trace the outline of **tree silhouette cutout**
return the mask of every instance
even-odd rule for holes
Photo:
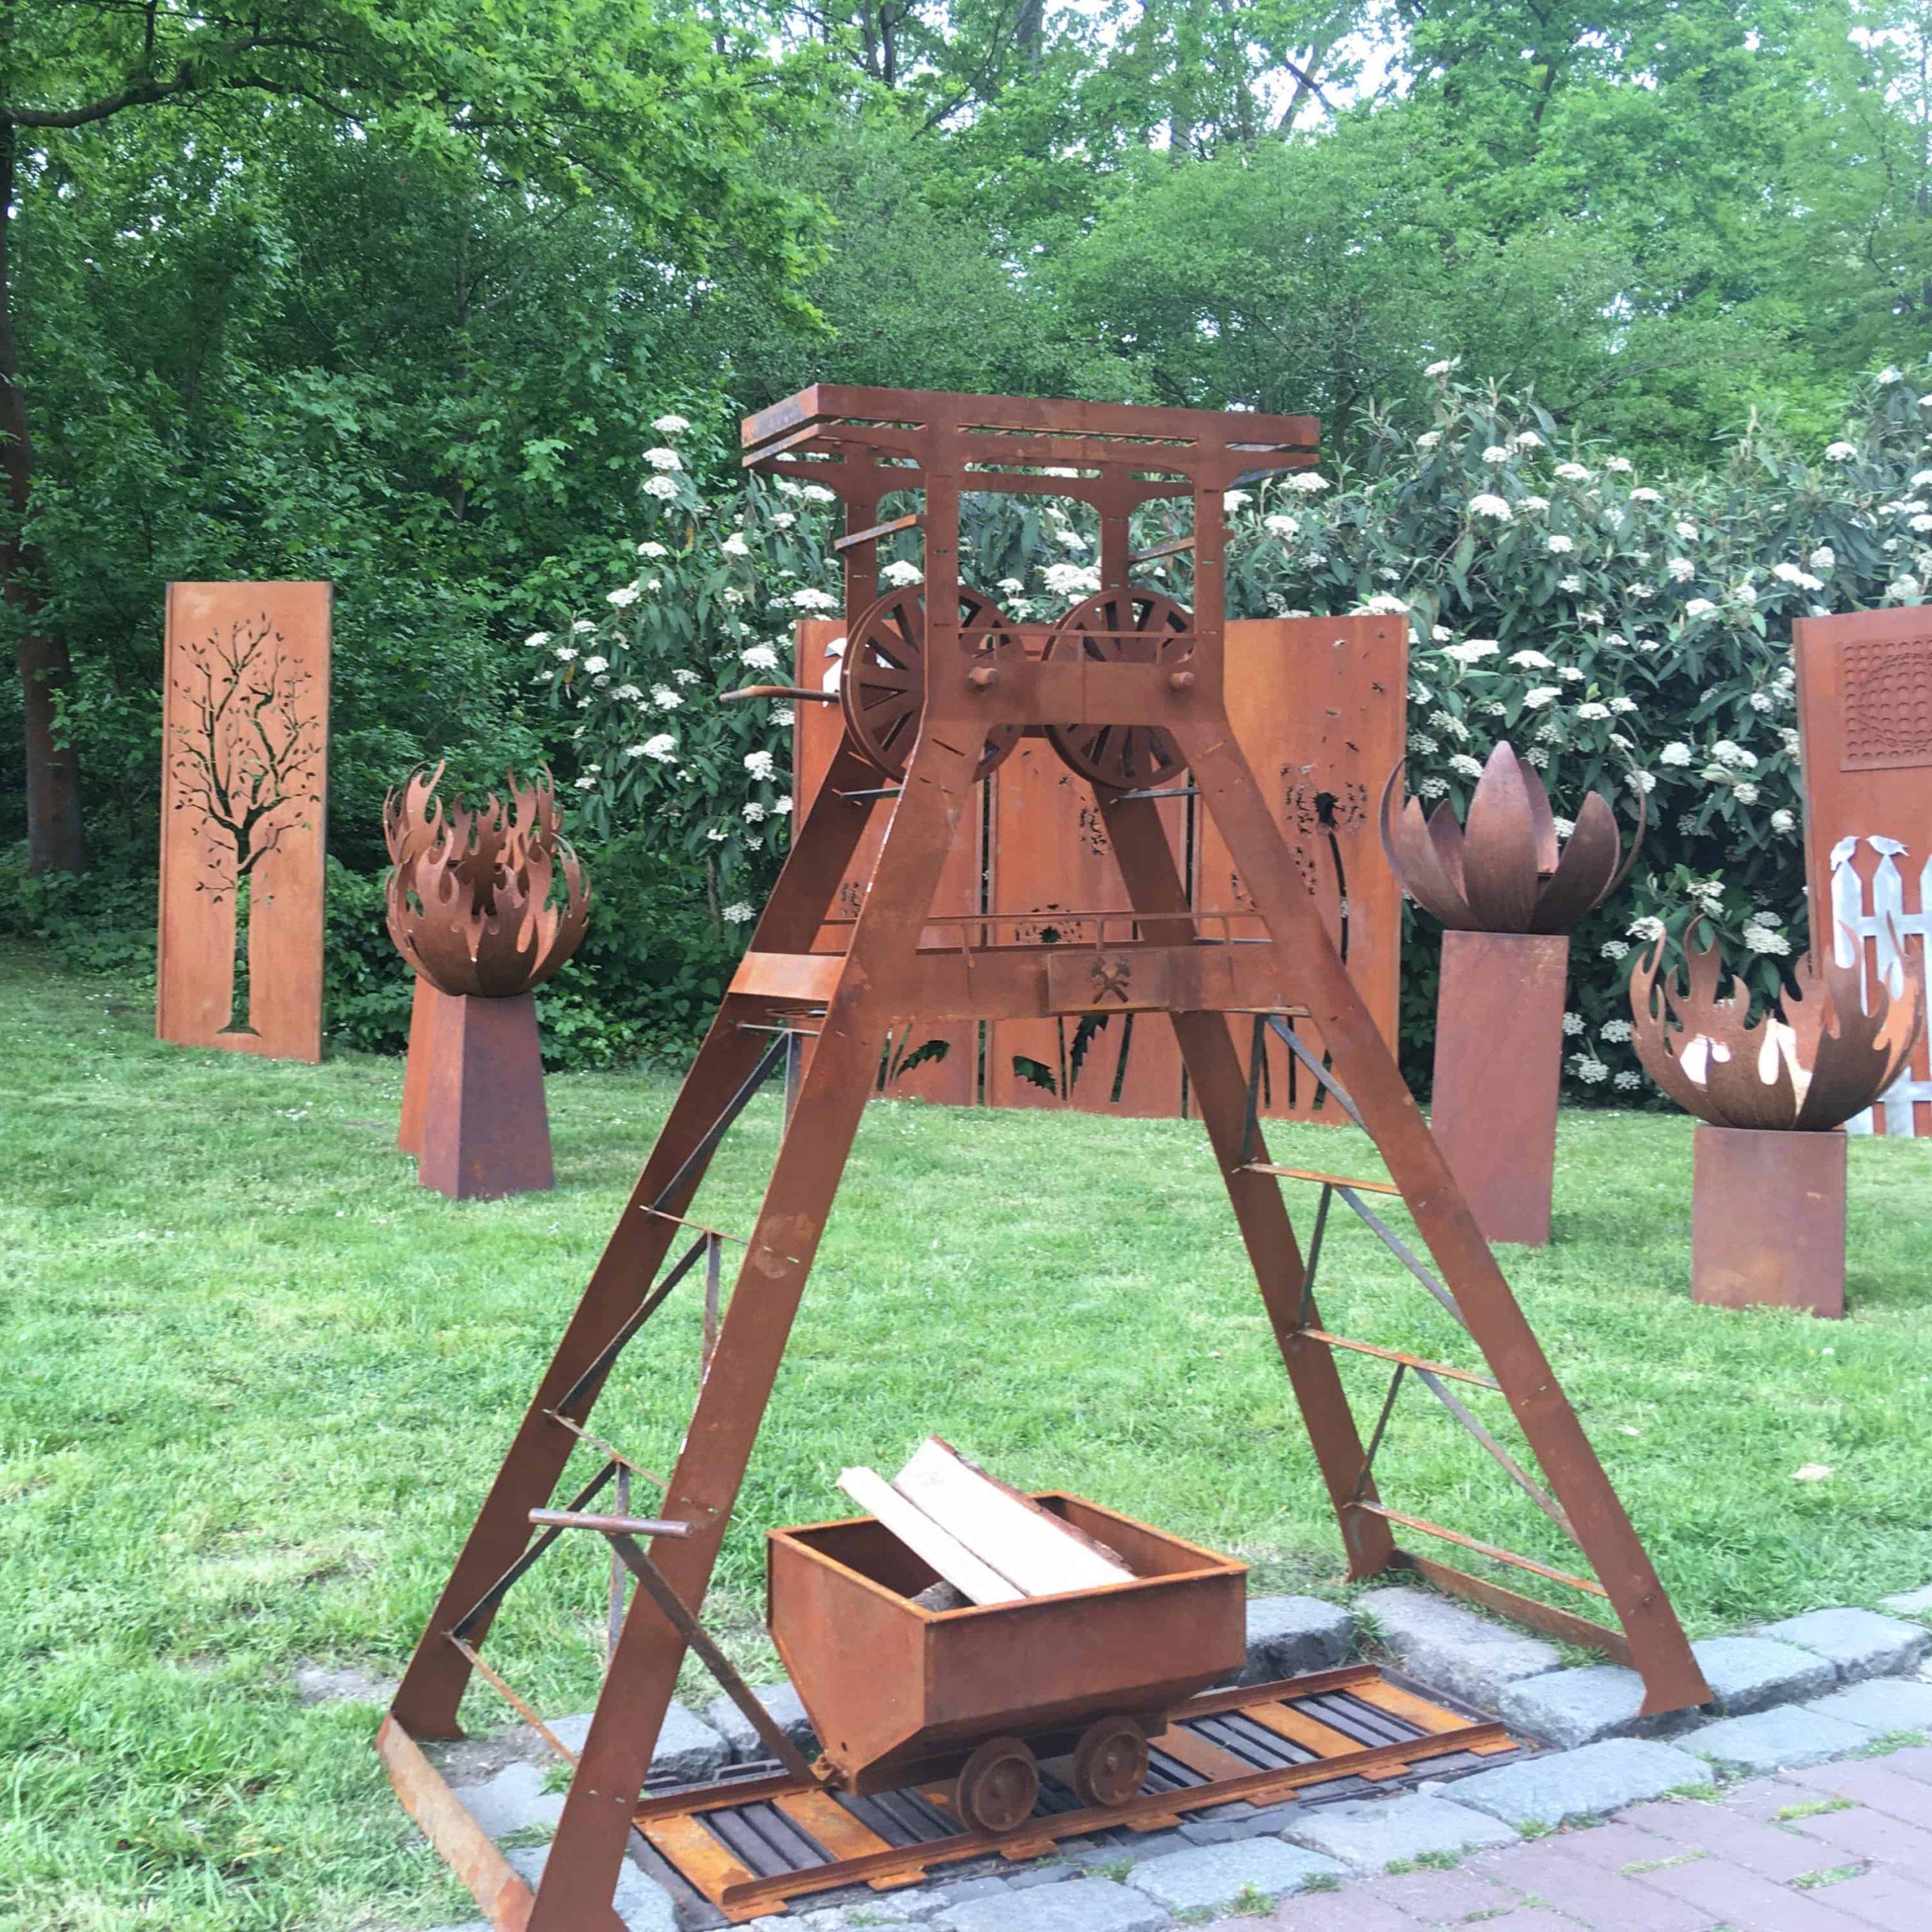
[[[174,809],[195,814],[206,832],[205,873],[195,890],[233,909],[230,1012],[223,1033],[251,1035],[249,937],[256,869],[320,802],[322,742],[317,721],[304,702],[314,678],[285,657],[285,640],[266,615],[237,622],[185,649],[175,688],[183,722],[173,727],[172,768],[177,783]]]

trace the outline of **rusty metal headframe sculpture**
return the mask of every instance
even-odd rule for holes
[[[1847,1142],[1838,1128],[1887,1091],[1909,1062],[1924,1026],[1923,995],[1916,982],[1903,980],[1897,992],[1875,980],[1868,1010],[1859,965],[1807,957],[1791,969],[1792,987],[1754,1023],[1749,991],[1734,977],[1728,994],[1719,992],[1724,964],[1715,938],[1700,943],[1701,918],[1686,930],[1683,981],[1660,972],[1667,940],[1655,940],[1633,970],[1630,988],[1634,1045],[1644,1069],[1667,1095],[1699,1118],[1693,1160],[1693,1299],[1722,1306],[1780,1305],[1832,1317],[1844,1313]]]
[[[1303,418],[820,386],[744,425],[748,466],[829,487],[844,500],[850,729],[814,801],[728,992],[423,1636],[377,1743],[398,1792],[500,1924],[534,1932],[617,1932],[611,1894],[664,1715],[703,1601],[889,1029],[898,1021],[1027,1018],[1137,1011],[1168,1016],[1356,1577],[1400,1568],[1635,1667],[1649,1712],[1704,1703],[1709,1694],[1662,1586],[1290,859],[1280,827],[1229,727],[1223,678],[1224,493],[1249,478],[1312,465],[1317,426]],[[561,1527],[549,1503],[573,1454],[586,1444],[602,1461],[574,1512],[637,1465],[589,1433],[586,1418],[632,1336],[718,1240],[691,1213],[712,1152],[801,1031],[816,1035],[688,1428],[648,1534],[651,1581],[625,1615],[539,1890],[533,1897],[429,1765],[418,1740],[457,1735],[457,1709],[495,1611]],[[983,917],[936,918],[934,892],[983,768],[1024,736],[1041,736],[1088,776],[1134,906],[1090,949],[1005,942]],[[1337,1368],[1340,1350],[1393,1365],[1390,1401],[1411,1376],[1485,1447],[1595,1572],[1578,1575],[1384,1503],[1374,1464]],[[959,503],[969,491],[1075,498],[1098,512],[1100,595],[1050,625],[1015,623],[959,580]],[[1345,1337],[1323,1325],[1313,1294],[1319,1229],[1332,1202],[1357,1214],[1398,1251],[1487,1361],[1486,1375]],[[1285,1041],[1372,1139],[1392,1178],[1385,1183],[1304,1174],[1272,1161],[1229,1016]],[[1196,918],[1164,829],[1158,785],[1185,771],[1253,900],[1245,925]],[[1189,612],[1134,582],[1129,513],[1155,497],[1191,503],[1196,605]],[[1475,1550],[1614,1611],[1614,1627],[1398,1546],[1397,1531]],[[843,954],[811,951],[854,854],[881,812],[886,826]],[[878,539],[917,528],[924,543],[924,595],[878,617]],[[1501,1393],[1549,1487],[1505,1453],[1444,1378]],[[1401,1195],[1435,1265],[1433,1272],[1365,1204],[1364,1191]],[[1315,1245],[1303,1263],[1282,1181],[1319,1187]],[[1288,1024],[1312,1019],[1331,1058],[1324,1066]],[[921,509],[881,521],[887,497],[919,495]]]
[[[1611,894],[1627,875],[1641,844],[1647,819],[1640,792],[1636,833],[1626,856],[1613,806],[1600,792],[1588,793],[1566,838],[1560,832],[1540,773],[1506,741],[1500,741],[1487,760],[1461,824],[1445,798],[1427,817],[1414,796],[1391,814],[1401,765],[1392,771],[1383,792],[1379,820],[1384,849],[1407,896],[1444,924],[1432,1101],[1433,1128],[1486,1236],[1540,1246],[1549,1240],[1570,927]]]
[[[479,807],[438,795],[441,764],[414,772],[385,800],[383,831],[393,865],[386,891],[387,928],[398,950],[417,973],[398,1146],[419,1155],[423,1182],[457,1198],[545,1189],[553,1183],[533,991],[574,953],[586,928],[590,894],[576,853],[561,836],[553,783],[547,771],[523,783],[509,776],[506,795],[491,792]]]

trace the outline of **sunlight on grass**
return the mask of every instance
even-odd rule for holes
[[[147,1014],[19,955],[0,957],[1,1295],[8,1371],[1,1395],[0,1924],[24,1930],[433,1926],[474,1915],[391,1799],[368,1746],[372,1709],[296,1705],[289,1675],[303,1659],[398,1671],[670,1099],[661,1075],[559,1076],[549,1084],[560,1185],[553,1195],[457,1207],[421,1190],[392,1146],[400,1063],[349,1057],[314,1069],[158,1047]],[[769,1674],[758,1620],[765,1527],[847,1512],[832,1478],[848,1462],[895,1466],[922,1432],[937,1429],[1017,1481],[1066,1487],[1249,1559],[1260,1586],[1343,1593],[1338,1541],[1198,1125],[879,1105],[869,1112],[780,1381],[709,1610],[738,1657]],[[1931,1419],[1932,1148],[1854,1142],[1848,1322],[1697,1309],[1687,1300],[1690,1122],[1672,1116],[1565,1115],[1553,1247],[1504,1264],[1694,1633],[1908,1587],[1932,1577],[1921,1450]],[[1561,1563],[1555,1532],[1424,1395],[1404,1395],[1377,1469],[1392,1504]],[[497,1624],[491,1657],[542,1709],[582,1709],[595,1694],[603,1578],[592,1555],[566,1550],[531,1577]],[[1340,1332],[1464,1363],[1469,1344],[1364,1230],[1331,1224],[1324,1312]],[[697,1297],[676,1298],[632,1349],[598,1413],[598,1430],[660,1470],[672,1459],[696,1381]],[[748,1230],[777,1131],[775,1105],[758,1103],[728,1144],[702,1196],[703,1219]],[[1307,1128],[1272,1136],[1276,1152],[1306,1164],[1372,1173],[1353,1137]],[[1352,1359],[1343,1370],[1358,1407],[1379,1401],[1386,1377]],[[479,1692],[468,1720],[494,1727],[501,1709]]]

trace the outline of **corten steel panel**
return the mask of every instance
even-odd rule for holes
[[[1236,740],[1279,819],[1299,879],[1320,904],[1326,924],[1385,1041],[1395,1046],[1398,1023],[1401,896],[1374,826],[1374,804],[1389,771],[1405,752],[1407,628],[1401,617],[1239,620],[1226,626],[1225,675],[1229,712]],[[1264,1115],[1348,1124],[1346,1115],[1281,1042],[1269,1035],[1262,1110]],[[1217,829],[1208,820],[1198,836],[1196,904],[1204,913],[1252,912],[1252,903]],[[1233,1021],[1244,1064],[1251,1050],[1251,1022]],[[1292,1022],[1319,1054],[1320,1033],[1309,1020]],[[1237,932],[1259,932],[1251,920],[1237,924]]]
[[[1026,739],[994,775],[990,875],[993,910],[1004,915],[995,931],[999,942],[1094,948],[1102,938],[1100,920],[1062,915],[1128,908],[1129,898],[1091,785],[1071,771],[1045,740]],[[1078,1017],[997,1022],[989,1030],[986,1096],[991,1104],[1028,1107],[1069,1106],[1078,1110],[1153,1118],[1179,1115],[1183,1094],[1181,1057],[1171,1019],[1161,1014],[1110,1014],[1105,1026],[1093,1030],[1076,1071],[1072,1062],[1081,1023]],[[1158,808],[1178,863],[1187,825],[1185,801]],[[1106,940],[1125,940],[1134,928],[1124,917],[1106,922]],[[1017,1057],[1046,1069],[1051,1089],[1015,1069]]]
[[[1542,1247],[1549,1238],[1569,944],[1567,936],[1451,931],[1444,933],[1436,1021],[1431,1128],[1486,1239]]]
[[[315,1062],[321,1054],[324,871],[331,588],[327,583],[176,583],[168,586],[165,627],[157,1036],[167,1041]]]
[[[1735,1128],[1700,1122],[1694,1140],[1693,1300],[1728,1308],[1770,1305],[1835,1318],[1844,1314],[1847,1140],[1842,1133]]]
[[[926,1060],[888,1076],[886,1093],[946,1104],[970,1105],[977,1098],[979,1027],[971,1022],[943,1026],[914,1025],[897,1028],[889,1054],[895,1066],[931,1041],[943,1041],[947,1049],[943,1059]],[[794,706],[794,828],[801,824],[841,739],[844,727],[840,706],[804,701]],[[981,824],[977,811],[961,825],[933,909],[937,914],[977,912],[980,906]],[[798,623],[795,655],[797,685],[822,689],[832,663],[826,647],[844,634],[842,622],[805,619]],[[835,916],[848,922],[856,916],[863,881],[871,875],[884,832],[891,800],[878,804],[838,893]],[[850,924],[826,925],[814,946],[816,952],[843,952],[850,932]],[[963,933],[958,926],[936,925],[926,930],[923,944],[958,945]]]
[[[1813,945],[1823,955],[1832,943],[1835,857],[1844,840],[1859,841],[1848,858],[1862,906],[1875,909],[1875,886],[1882,900],[1897,891],[1898,935],[1905,971],[1925,983],[1932,935],[1932,608],[1915,607],[1797,620],[1794,627],[1803,758],[1807,869]],[[1911,1060],[1909,1077],[1918,1089],[1909,1103],[1874,1107],[1869,1118],[1873,1131],[1932,1134],[1932,1028]],[[1860,941],[1869,973],[1876,968],[1881,943],[1869,932]],[[1868,841],[1895,841],[1904,851],[1887,854]]]
[[[935,1614],[906,1600],[936,1578],[869,1518],[769,1533],[771,1634],[826,1749],[852,1789],[888,1788],[911,1762],[935,1764],[992,1735],[1077,1725],[1110,1713],[1157,1715],[1239,1670],[1245,1654],[1245,1565],[1074,1497],[1043,1491],[1036,1500],[1120,1550],[1137,1572],[1135,1581]]]

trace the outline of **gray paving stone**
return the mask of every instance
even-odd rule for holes
[[[1618,1665],[1601,1664],[1558,1670],[1512,1684],[1503,1690],[1498,1707],[1503,1719],[1561,1748],[1571,1748],[1609,1737],[1629,1735],[1638,1726],[1644,1686],[1638,1672]]]
[[[1822,1764],[1859,1749],[1875,1734],[1868,1727],[1801,1706],[1787,1706],[1715,1722],[1683,1740],[1683,1749],[1721,1765],[1761,1773]]]
[[[1354,1647],[1354,1623],[1349,1612],[1340,1605],[1303,1595],[1250,1598],[1247,1605],[1247,1663],[1237,1681],[1253,1684],[1336,1667],[1351,1656]]]
[[[697,1782],[713,1777],[729,1760],[728,1748],[720,1734],[680,1703],[669,1704],[650,1766],[652,1774],[681,1783]],[[549,1728],[568,1749],[580,1753],[590,1725],[591,1713],[583,1713],[547,1721]]]
[[[1233,1906],[1245,1891],[1258,1894],[1271,1900],[1302,1890],[1312,1878],[1343,1877],[1346,1869],[1337,1860],[1274,1838],[1260,1838],[1238,1844],[1198,1847],[1138,1863],[1128,1875],[1128,1884],[1172,1911],[1214,1910]]]
[[[1078,1875],[1074,1868],[1066,1865],[1035,1863],[1017,1866],[1006,1881],[1008,1890],[1020,1891],[1073,1880]]]
[[[1881,1599],[1881,1607],[1887,1612],[1901,1617],[1932,1617],[1932,1583],[1918,1589]]]
[[[732,1762],[745,1762],[768,1758],[772,1755],[749,1721],[730,1699],[721,1696],[706,1707],[703,1721],[724,1740]],[[792,1742],[809,1757],[816,1755],[819,1745],[798,1694],[789,1682],[755,1689],[757,1698]]]
[[[1905,1730],[1932,1730],[1932,1685],[1913,1678],[1883,1678],[1863,1681],[1808,1703],[1804,1708],[1812,1712],[1857,1724],[1881,1734]]]
[[[629,1932],[680,1932],[675,1909],[669,1893],[626,1859],[621,1867],[611,1903]],[[533,1886],[539,1884],[551,1848],[547,1845],[509,1852],[508,1862]]]
[[[484,1783],[457,1789],[454,1792],[487,1835],[497,1840],[535,1827],[554,1827],[563,1809],[564,1794],[544,1791],[545,1767],[526,1762],[512,1763]]]
[[[1764,1636],[1735,1635],[1697,1641],[1690,1647],[1712,1690],[1717,1709],[1725,1717],[1737,1717],[1820,1694],[1833,1687],[1836,1667],[1829,1660],[1797,1645]]]
[[[1168,1912],[1146,1894],[1103,1879],[1087,1878],[1078,1882],[1015,1894],[1011,1893],[974,1900],[946,1913],[934,1923],[947,1932],[1161,1932],[1172,1922]]]
[[[875,1894],[877,1909],[883,1918],[906,1921],[919,1921],[934,1918],[950,1903],[941,1890],[931,1884],[891,1890]]]
[[[969,1878],[943,1887],[947,1907],[983,1897],[1002,1894],[1011,1889],[1007,1876],[988,1875]]]
[[[1863,1609],[1841,1607],[1820,1610],[1763,1626],[1756,1634],[1792,1643],[1829,1660],[1836,1667],[1841,1681],[1847,1683],[1872,1676],[1913,1669],[1932,1642],[1932,1632],[1924,1626]]]
[[[1369,1592],[1355,1601],[1357,1617],[1371,1619],[1377,1637],[1404,1669],[1424,1683],[1487,1708],[1494,1709],[1508,1685],[1558,1669],[1563,1661],[1555,1646],[1478,1615],[1475,1612],[1420,1589],[1394,1588]]]
[[[1653,1740],[1611,1739],[1564,1752],[1513,1764],[1454,1782],[1454,1800],[1520,1827],[1537,1823],[1555,1825],[1578,1817],[1607,1814],[1623,1806],[1681,1789],[1709,1786],[1714,1782],[1708,1766],[1685,1751]]]
[[[1442,1853],[1460,1854],[1475,1848],[1515,1842],[1517,1833],[1500,1820],[1441,1798],[1408,1794],[1376,1799],[1328,1804],[1312,1807],[1281,1834],[1289,1841],[1339,1860],[1358,1873],[1381,1874],[1392,1863]]]

